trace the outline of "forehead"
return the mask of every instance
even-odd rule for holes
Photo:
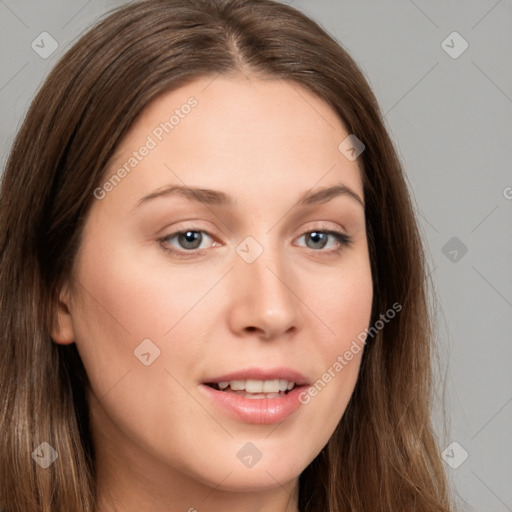
[[[172,184],[225,190],[229,195],[238,196],[246,194],[275,199],[295,190],[302,192],[313,187],[343,183],[362,197],[363,192],[358,161],[350,161],[340,150],[340,145],[349,134],[334,110],[325,102],[297,84],[281,80],[261,80],[252,77],[201,77],[177,90],[164,93],[147,106],[121,143],[109,168],[111,173],[124,164],[140,147],[151,145],[151,149],[130,173],[129,180],[139,192],[149,193],[159,187]],[[126,193],[130,188],[123,185]]]

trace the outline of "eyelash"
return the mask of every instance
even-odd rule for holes
[[[210,238],[215,239],[208,231],[197,228],[190,227],[182,230],[171,233],[157,240],[165,252],[174,256],[184,258],[188,258],[200,256],[203,251],[208,249],[178,250],[168,247],[168,240],[189,232],[200,233],[206,233]],[[326,256],[339,254],[345,247],[349,247],[353,242],[352,238],[348,235],[340,231],[329,229],[317,228],[303,233],[300,238],[307,234],[320,233],[334,237],[338,241],[339,245],[337,248],[328,250],[317,249],[310,249],[311,251],[316,252],[325,253]]]

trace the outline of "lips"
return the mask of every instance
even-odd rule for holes
[[[300,407],[298,396],[304,387],[308,384],[308,380],[300,373],[294,370],[286,368],[268,369],[269,370],[253,368],[205,379],[200,387],[201,391],[219,408],[221,413],[226,414],[241,422],[260,424],[271,424],[283,421]]]

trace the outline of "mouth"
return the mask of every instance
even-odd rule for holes
[[[201,391],[216,410],[221,414],[227,414],[238,421],[254,424],[274,424],[284,421],[301,407],[299,396],[309,383],[307,379],[300,373],[284,368],[271,370],[253,369],[255,368],[204,380],[199,387]]]
[[[295,382],[284,379],[261,380],[253,379],[244,379],[242,380],[235,380],[205,383],[205,385],[210,387],[215,390],[238,395],[248,399],[273,399],[283,397],[298,386]]]

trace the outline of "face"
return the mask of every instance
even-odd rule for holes
[[[91,383],[89,394],[92,426],[99,459],[138,474],[165,475],[227,491],[265,491],[295,480],[327,443],[344,412],[357,380],[362,352],[354,350],[354,341],[370,322],[372,282],[365,226],[363,186],[357,160],[351,161],[337,148],[349,134],[329,105],[298,86],[282,81],[210,76],[159,97],[144,111],[122,142],[89,211],[74,269],[74,282],[62,290],[58,327],[52,335],[56,343],[75,341]]]

